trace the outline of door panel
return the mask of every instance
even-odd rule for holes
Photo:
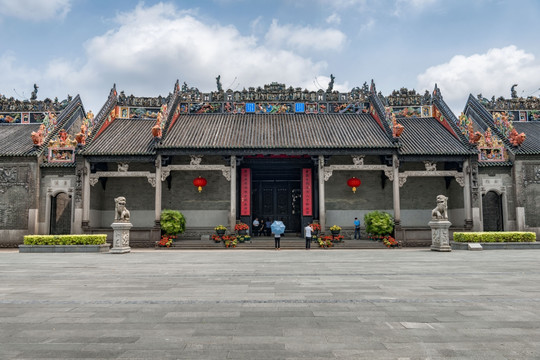
[[[283,220],[286,226],[286,232],[300,232],[300,215],[299,206],[300,198],[292,194],[300,194],[300,181],[286,181],[264,180],[262,181],[254,181],[252,190],[253,215],[265,219],[269,218],[273,220]]]
[[[482,205],[483,217],[484,231],[503,231],[502,200],[500,195],[493,191],[488,191],[482,198]]]
[[[71,234],[71,198],[65,193],[60,193],[52,198],[51,205],[51,215],[50,234],[54,235],[67,234]]]

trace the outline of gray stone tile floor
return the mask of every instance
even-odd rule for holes
[[[458,251],[439,253],[421,249],[290,251],[250,250],[172,251],[147,249],[121,255],[103,254],[20,254],[13,250],[0,250],[0,359],[490,359],[540,359],[540,250],[507,250],[478,252]]]

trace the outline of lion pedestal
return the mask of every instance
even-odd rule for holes
[[[449,241],[449,228],[452,224],[448,221],[442,220],[435,220],[428,223],[432,231],[432,242],[431,249],[432,251],[449,252],[452,250]]]
[[[118,197],[114,199],[115,201],[115,222],[110,225],[113,229],[113,246],[109,252],[115,254],[129,253],[131,250],[129,243],[130,230],[133,226],[130,222],[130,213],[126,207],[126,201],[125,197]]]
[[[451,247],[449,243],[449,228],[452,224],[448,221],[447,208],[447,202],[448,198],[443,195],[437,195],[437,204],[436,208],[432,212],[432,220],[428,223],[432,231],[432,244],[431,249],[432,251],[449,252],[451,251]]]
[[[129,240],[130,230],[133,225],[129,222],[115,222],[111,224],[114,232],[113,235],[113,246],[109,252],[115,254],[130,253],[131,249],[129,245]]]

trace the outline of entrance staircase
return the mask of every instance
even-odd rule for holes
[[[222,250],[226,249],[225,247],[223,243],[217,243],[212,240],[202,240],[178,239],[170,248],[162,247],[158,247],[155,249],[180,250]],[[382,242],[366,240],[345,240],[339,243],[335,243],[333,247],[325,249],[320,248],[317,242],[312,242],[311,247],[312,250],[327,250],[350,249],[382,249],[386,248]],[[274,237],[252,237],[250,242],[238,243],[235,249],[247,250],[274,250]],[[286,236],[281,238],[281,250],[305,250],[305,239],[300,237]],[[233,249],[227,249],[228,250],[235,250]]]

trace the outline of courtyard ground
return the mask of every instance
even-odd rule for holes
[[[530,250],[433,252],[426,249],[334,250],[317,251],[295,250],[209,250],[172,251],[147,249],[122,255],[102,254],[21,254],[13,250],[0,250],[0,359],[379,359],[540,359],[540,251]]]

